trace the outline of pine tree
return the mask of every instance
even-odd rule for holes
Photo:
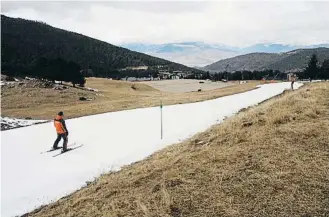
[[[311,80],[317,77],[320,71],[320,68],[318,66],[318,60],[316,55],[314,54],[313,54],[309,62],[307,67],[304,71],[304,76],[305,78],[309,78]]]
[[[321,72],[319,77],[323,79],[329,79],[329,58],[328,60],[324,60],[324,61],[321,68]]]
[[[71,61],[67,64],[68,77],[68,81],[72,82],[73,86],[75,87],[76,84],[80,84],[81,87],[82,82],[83,84],[86,83],[82,81],[85,79],[80,71],[80,66],[77,64]]]

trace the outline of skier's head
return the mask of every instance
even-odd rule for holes
[[[61,111],[59,112],[58,113],[59,116],[63,116],[65,114]]]

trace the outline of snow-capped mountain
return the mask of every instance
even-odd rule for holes
[[[235,48],[223,45],[213,44],[209,44],[201,42],[184,42],[180,43],[153,44],[143,44],[139,43],[125,44],[119,45],[131,50],[140,52],[180,63],[190,66],[203,66],[214,62],[220,59],[231,57],[235,56],[239,54]]]
[[[201,42],[182,42],[178,43],[152,44],[139,43],[135,43],[123,44],[119,45],[131,50],[140,52],[165,59],[175,62],[190,66],[197,67],[201,67],[223,59],[245,54],[257,52],[270,53],[279,53],[291,51],[296,49],[305,48],[310,48],[325,47],[329,48],[329,44],[323,44],[307,46],[297,46],[280,44],[270,43],[256,44],[251,46],[245,47],[234,47],[221,44],[213,44]]]

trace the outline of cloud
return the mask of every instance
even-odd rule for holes
[[[225,44],[235,46],[245,46],[257,43],[279,43],[297,45],[305,45],[329,42],[329,17],[327,13],[329,9],[329,2],[314,2],[260,1],[256,2],[252,1],[188,2],[143,2],[137,1],[129,2],[12,2],[2,2],[2,14],[10,16],[42,21],[56,27],[76,32],[114,44],[119,44],[132,42],[151,43],[159,43],[189,41],[200,41]]]

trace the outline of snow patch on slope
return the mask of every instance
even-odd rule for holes
[[[2,117],[0,118],[1,126],[1,130],[7,130],[20,127],[28,126],[40,123],[48,122],[45,120],[34,120],[20,119],[4,117]]]

